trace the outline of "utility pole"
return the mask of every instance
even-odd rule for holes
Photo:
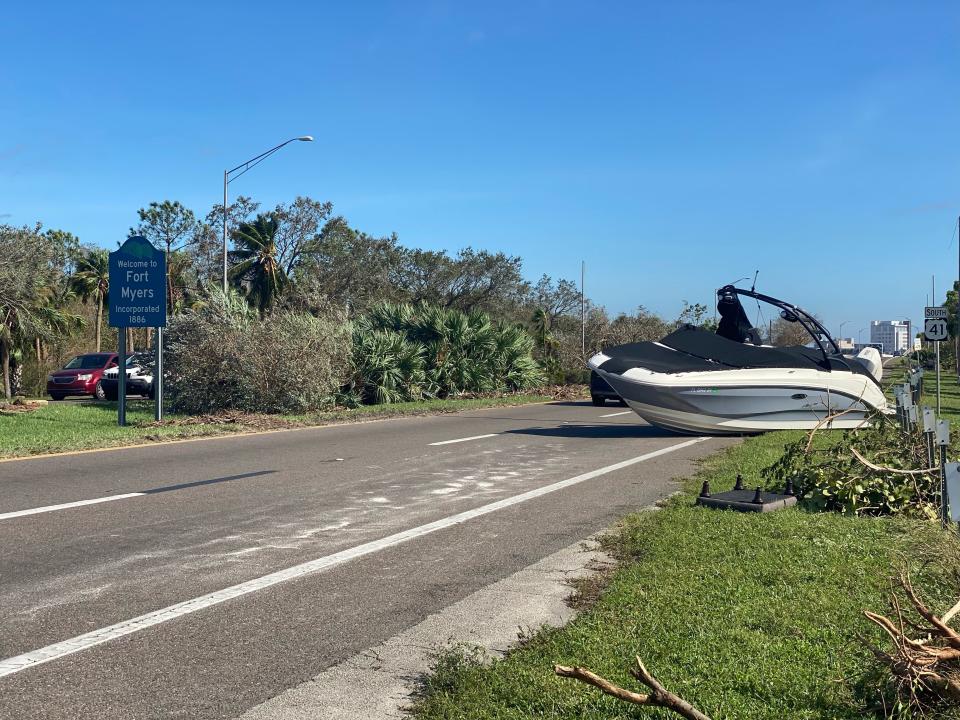
[[[581,334],[582,356],[585,360],[585,295],[584,289],[585,273],[585,262],[583,259],[581,262]]]
[[[936,377],[937,381],[937,417],[941,417],[941,378],[940,355],[940,342],[936,340],[935,345]],[[935,281],[935,276],[932,276],[931,284],[931,293],[934,303],[936,302]]]
[[[228,290],[228,241],[227,234],[228,206],[227,202],[228,194],[229,171],[224,170],[223,193],[223,211],[222,234],[222,255],[223,273],[222,282],[224,295],[226,295]]]

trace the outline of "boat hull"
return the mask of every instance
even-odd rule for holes
[[[784,429],[811,429],[819,425],[824,428],[847,429],[864,426],[872,414],[886,409],[885,397],[873,381],[861,374],[791,370],[746,369],[668,374],[634,368],[623,374],[609,373],[595,367],[597,371],[638,415],[651,424],[678,432],[716,435],[745,434]],[[844,414],[825,423],[824,418],[840,412]]]

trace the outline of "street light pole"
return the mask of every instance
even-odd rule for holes
[[[228,263],[227,240],[227,211],[228,179],[229,172],[224,170],[223,197],[223,221],[222,225],[223,233],[222,237],[223,251],[223,291],[226,296],[227,290]]]
[[[223,292],[227,293],[228,281],[228,257],[227,244],[228,184],[248,171],[288,144],[295,141],[312,142],[314,137],[305,135],[288,140],[241,164],[232,169],[224,171],[223,196],[222,252],[223,256]],[[230,177],[235,171],[243,169],[234,178]]]
[[[852,321],[844,321],[840,323],[838,333],[838,340],[842,338],[842,329],[844,325]]]

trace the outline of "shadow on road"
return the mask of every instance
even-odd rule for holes
[[[663,437],[684,437],[682,434],[647,425],[627,425],[610,423],[606,424],[591,425],[581,424],[556,427],[537,427],[506,430],[503,434],[520,434],[550,437],[569,438],[618,439]]]
[[[214,484],[236,480],[272,474],[278,471],[264,470],[204,480],[169,486],[165,486],[141,491],[145,494],[155,494]]]

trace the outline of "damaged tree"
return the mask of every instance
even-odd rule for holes
[[[871,651],[890,670],[895,691],[911,708],[922,713],[934,702],[945,701],[960,707],[960,634],[947,625],[960,609],[960,602],[939,618],[920,600],[913,587],[908,574],[904,571],[899,578],[900,587],[922,621],[918,623],[906,618],[896,594],[891,594],[891,605],[897,621],[865,609],[864,616],[884,630],[893,642],[893,652],[887,652],[871,646]]]
[[[620,687],[585,668],[554,665],[554,671],[558,676],[572,678],[596,687],[604,693],[633,704],[667,708],[689,720],[710,720],[710,718],[681,697],[669,691],[648,672],[638,655],[636,656],[636,667],[630,670],[631,675],[650,689],[651,693],[645,694],[637,693]]]

